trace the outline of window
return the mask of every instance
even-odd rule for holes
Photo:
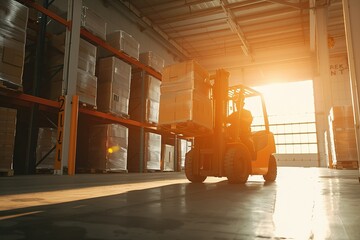
[[[253,88],[264,94],[270,125],[270,129],[274,134],[277,151],[280,154],[296,154],[317,153],[317,143],[315,117],[315,112],[313,90],[313,83],[311,79],[306,81],[267,85]],[[262,118],[260,107],[246,102],[246,106],[251,110],[254,117],[252,130],[254,131],[262,130],[263,124],[256,120]]]

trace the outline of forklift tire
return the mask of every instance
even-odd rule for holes
[[[207,177],[206,176],[202,176],[200,175],[194,174],[193,167],[193,150],[190,150],[187,154],[186,152],[185,161],[185,174],[188,180],[194,183],[200,183],[204,182]]]
[[[248,179],[250,173],[251,163],[251,156],[248,150],[245,145],[241,144],[233,147],[230,147],[226,152],[224,162],[224,167],[225,175],[228,179],[228,182],[232,184],[245,183]]]
[[[264,180],[267,182],[274,182],[276,180],[277,174],[277,163],[275,158],[272,154],[269,159],[269,163],[268,170],[267,174],[263,175]]]

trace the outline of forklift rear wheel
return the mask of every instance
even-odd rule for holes
[[[243,183],[245,183],[248,179],[250,172],[250,167],[251,161],[250,163],[251,156],[248,150],[245,146],[241,144],[237,146],[229,148],[226,153],[225,156],[224,163],[224,167],[225,173],[228,179],[228,182],[232,184]]]
[[[276,180],[277,174],[277,165],[275,157],[272,154],[269,159],[269,162],[268,171],[266,175],[263,175],[264,180],[267,182],[274,182]]]
[[[207,177],[206,176],[202,176],[194,173],[193,160],[194,162],[193,155],[193,150],[191,150],[186,154],[185,159],[185,174],[188,180],[194,183],[200,183],[204,182]]]

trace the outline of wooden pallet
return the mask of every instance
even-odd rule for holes
[[[212,130],[191,121],[185,121],[187,122],[182,122],[171,124],[164,124],[158,125],[158,129],[163,131],[170,132],[181,135],[185,137],[190,137],[203,136],[207,135],[212,134]]]
[[[0,78],[0,88],[11,90],[17,92],[23,92],[23,86],[12,82],[11,81],[1,80]]]
[[[333,168],[338,169],[358,169],[358,161],[337,161],[333,166]]]

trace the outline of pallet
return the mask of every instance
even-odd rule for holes
[[[0,176],[11,177],[9,176],[14,176],[14,170],[12,169],[0,169]]]
[[[203,136],[207,135],[212,134],[212,129],[209,129],[203,126],[198,124],[191,121],[185,121],[187,122],[182,122],[170,124],[164,124],[158,125],[158,129],[163,131],[170,132],[181,135],[185,137],[192,137]]]
[[[334,165],[333,163],[333,168],[338,169],[358,169],[358,161],[337,161]]]
[[[3,80],[0,79],[0,88],[6,89],[17,92],[23,92],[23,86],[12,82],[11,81]]]

